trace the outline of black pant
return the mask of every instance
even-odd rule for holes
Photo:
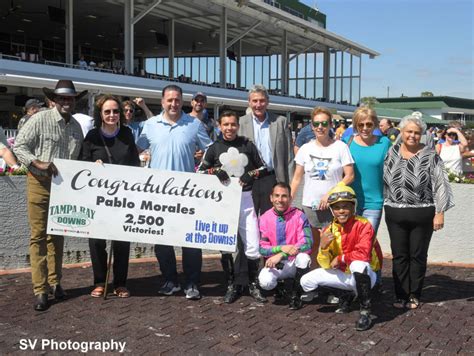
[[[114,288],[122,287],[126,286],[126,284],[128,273],[130,242],[118,241],[112,241],[113,245],[113,282]],[[108,260],[108,255],[106,249],[106,240],[100,239],[89,239],[89,245],[92,264],[94,277],[94,285],[98,286],[99,285],[104,286],[106,281],[107,266]]]
[[[276,178],[275,174],[271,174],[271,175],[258,179],[253,182],[252,195],[254,206],[257,216],[260,216],[272,207],[272,204],[270,200],[270,196],[273,186],[276,182]]]
[[[406,300],[411,296],[420,298],[427,266],[427,256],[429,245],[433,231],[433,221],[435,213],[435,207],[417,208],[396,208],[385,206],[385,219],[390,237],[393,260],[393,275],[396,298]]]
[[[273,206],[270,200],[270,196],[273,186],[276,182],[275,174],[271,174],[271,175],[258,179],[253,182],[252,195],[255,211],[259,217]],[[235,276],[236,284],[243,285],[248,285],[248,262],[245,253],[245,249],[240,239],[238,239],[237,252],[235,259]]]
[[[192,284],[199,285],[202,265],[202,250],[200,249],[182,247],[182,259],[183,269],[186,280],[186,286],[192,283]],[[176,258],[173,246],[161,245],[155,245],[155,254],[158,260],[160,267],[160,269],[166,281],[170,281],[178,285],[178,276],[176,264]]]

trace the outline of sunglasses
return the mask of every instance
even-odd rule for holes
[[[366,127],[368,129],[372,129],[374,127],[374,123],[370,122],[366,123],[359,123],[357,126],[358,129],[361,130],[365,128]]]
[[[453,132],[451,132],[446,135],[452,138],[457,138],[457,134]]]
[[[325,128],[327,128],[329,126],[329,122],[328,120],[326,121],[312,121],[312,126],[316,128],[320,127],[321,126]]]
[[[120,110],[118,109],[111,109],[113,110],[108,109],[107,110],[103,110],[103,114],[105,115],[118,114],[120,113]]]
[[[134,109],[124,109],[125,113],[126,112],[134,113]]]

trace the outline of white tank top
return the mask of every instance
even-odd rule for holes
[[[459,147],[458,145],[453,145],[447,146],[444,144],[442,144],[440,154],[440,156],[444,163],[445,167],[449,170],[458,174],[463,174],[462,163],[462,158]]]

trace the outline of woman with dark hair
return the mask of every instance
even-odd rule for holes
[[[384,198],[385,219],[390,237],[393,260],[393,275],[396,299],[393,306],[397,308],[417,309],[420,305],[420,299],[426,270],[428,249],[433,232],[442,229],[444,225],[444,212],[453,206],[453,196],[443,162],[431,147],[420,142],[421,137],[426,129],[426,124],[421,120],[419,115],[412,114],[403,118],[399,126],[401,130],[401,142],[392,146],[388,152],[384,165]]]
[[[444,142],[436,144],[436,151],[443,161],[446,169],[456,174],[463,174],[462,160],[462,156],[464,152],[468,145],[468,143],[462,132],[457,128],[452,127],[448,128],[443,136]]]
[[[89,131],[83,143],[82,150],[80,157],[84,161],[132,166],[140,166],[139,156],[131,130],[124,125],[125,119],[120,100],[116,97],[111,95],[103,95],[96,101],[94,114],[95,128]],[[114,294],[122,298],[130,297],[130,293],[126,287],[130,246],[130,242],[118,241],[113,241],[113,276]],[[107,261],[106,240],[90,238],[89,244],[94,276],[94,288],[91,293],[91,297],[102,297],[104,293],[104,288],[106,281]]]

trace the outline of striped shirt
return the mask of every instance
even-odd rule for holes
[[[15,142],[14,151],[19,161],[29,168],[32,174],[43,176],[47,176],[46,172],[38,169],[31,165],[32,161],[37,160],[45,162],[52,162],[54,158],[69,159],[78,159],[83,139],[82,129],[79,123],[73,118],[67,123],[59,113],[55,107],[53,109],[42,111],[34,115],[33,119],[27,121],[19,132]]]
[[[430,146],[426,146],[415,155],[409,159],[404,159],[400,151],[400,144],[396,144],[390,148],[384,162],[384,205],[396,208],[403,208],[407,207],[414,208],[435,206],[437,212],[443,212],[454,206],[453,199],[453,195],[446,171],[441,159]]]

